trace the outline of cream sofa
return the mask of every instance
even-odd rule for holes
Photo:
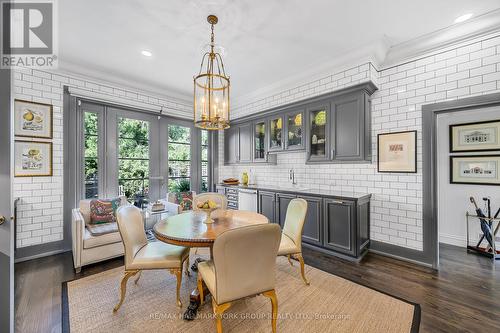
[[[124,255],[124,246],[119,231],[112,232],[97,236],[92,235],[86,227],[86,222],[90,222],[90,203],[91,199],[80,200],[79,207],[72,210],[72,249],[75,272],[79,273],[83,266],[94,263],[117,257]],[[179,206],[175,204],[162,200],[168,210],[176,215],[179,210]],[[126,197],[122,196],[120,206],[128,204]]]

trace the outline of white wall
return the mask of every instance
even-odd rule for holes
[[[18,206],[17,233],[17,248],[63,240],[63,224],[71,221],[63,221],[63,93],[63,86],[75,87],[87,96],[110,100],[115,102],[139,107],[143,104],[150,107],[157,106],[169,111],[163,113],[184,117],[192,117],[192,109],[190,104],[163,96],[159,96],[106,83],[61,73],[27,69],[18,69],[14,71],[13,90],[14,98],[44,103],[53,104],[53,140],[35,139],[41,141],[53,141],[53,177],[20,177],[14,178],[13,196],[21,199]]]
[[[372,115],[373,163],[365,164],[305,165],[305,154],[300,152],[279,154],[277,166],[253,166],[257,183],[264,185],[277,185],[286,181],[286,169],[295,168],[299,184],[318,189],[332,189],[373,193],[371,213],[371,239],[422,251],[422,164],[421,105],[500,91],[500,37],[490,36],[482,39],[428,55],[407,63],[378,71],[369,63],[342,70],[333,70],[321,79],[303,83],[294,88],[263,96],[250,103],[235,106],[233,115],[240,117],[299,100],[329,92],[367,80],[372,80],[377,84],[379,89],[372,97]],[[417,151],[417,174],[379,174],[376,170],[376,134],[397,131],[413,130],[418,130]],[[221,148],[219,178],[238,176],[249,167],[237,166],[223,166],[223,152]]]
[[[491,197],[492,215],[500,206],[500,188],[496,186],[450,184],[450,174],[449,155],[469,155],[492,154],[492,152],[475,153],[456,153],[450,154],[449,149],[449,125],[454,124],[500,119],[500,107],[487,108],[442,114],[438,116],[437,131],[438,195],[438,216],[439,242],[460,246],[466,246],[466,231],[465,214],[467,210],[471,213],[475,214],[475,210],[469,200],[469,196],[474,196],[479,206],[483,208],[483,197]],[[479,227],[474,230],[474,239],[476,239],[479,231]]]

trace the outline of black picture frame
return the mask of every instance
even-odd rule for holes
[[[417,130],[411,130],[407,131],[401,131],[395,132],[381,133],[377,135],[377,172],[380,173],[404,173],[402,174],[411,173],[417,173]],[[388,170],[380,170],[380,138],[383,136],[388,136],[398,134],[405,134],[403,133],[413,134],[414,136],[414,159],[413,170],[409,171],[405,170],[396,170],[392,171]]]
[[[500,151],[500,140],[499,143],[499,147],[490,149],[491,148],[481,149],[476,148],[472,149],[453,149],[453,129],[459,127],[474,125],[486,124],[491,123],[500,123],[500,119],[494,119],[496,120],[481,121],[477,122],[473,122],[454,124],[449,125],[449,149],[450,153],[454,153],[477,152]]]
[[[490,154],[488,155],[451,155],[449,158],[449,176],[450,184],[474,185],[500,186],[500,182],[498,183],[473,182],[455,181],[454,182],[453,164],[454,166],[453,160],[456,159],[482,158],[487,157],[496,157],[500,159],[500,154]],[[499,165],[500,167],[500,162],[497,167],[497,174],[500,170],[500,168],[498,168]]]

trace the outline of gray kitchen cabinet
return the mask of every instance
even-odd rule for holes
[[[263,120],[258,120],[254,121],[253,126],[253,162],[257,163],[262,162],[266,162],[268,157],[267,150],[267,123],[265,119]]]
[[[330,105],[329,101],[322,101],[308,106],[306,110],[307,132],[307,145],[306,154],[308,162],[324,162],[330,160],[330,146],[331,124]]]
[[[331,146],[330,159],[338,161],[360,161],[366,158],[366,151],[371,151],[371,140],[364,140],[367,136],[371,138],[370,127],[366,121],[370,119],[364,115],[370,113],[365,104],[367,97],[364,92],[355,92],[333,99],[331,103],[331,117],[332,121],[331,128]]]
[[[326,248],[349,255],[356,255],[355,243],[356,231],[355,214],[355,203],[352,201],[332,199],[324,199],[324,230],[323,243]]]
[[[270,187],[261,188],[252,187],[257,190],[258,202],[258,212],[268,218],[271,223],[278,223],[283,228],[289,203],[295,198],[302,198],[307,201],[308,205],[302,236],[302,246],[310,249],[324,253],[338,256],[345,259],[359,261],[367,252],[370,242],[370,194],[350,196],[344,196],[321,194],[310,192],[299,193],[292,190],[274,190]],[[217,185],[225,188],[225,192],[229,202],[229,209],[238,209],[237,187],[225,185]]]
[[[238,163],[248,163],[252,162],[253,132],[253,126],[251,122],[239,125],[239,154]]]
[[[275,207],[276,209],[275,200],[275,194],[274,192],[264,191],[260,191],[259,189],[258,194],[258,212],[268,218],[270,223],[275,223]],[[276,223],[278,222],[280,221],[276,221]]]
[[[271,152],[282,151],[284,148],[284,123],[282,114],[278,114],[270,117],[268,123],[269,130],[268,149]]]
[[[305,140],[304,111],[300,109],[285,113],[284,117],[285,129],[285,133],[284,137],[285,141],[284,149],[288,151],[301,150],[305,148]]]
[[[303,196],[299,195],[298,197],[306,200],[308,204],[308,208],[303,229],[302,238],[303,242],[315,245],[322,246],[322,241],[321,237],[322,233],[322,203],[323,201],[321,197]]]
[[[236,164],[239,160],[239,127],[235,126],[236,127],[231,127],[224,132],[224,164]]]
[[[283,228],[285,222],[287,209],[289,204],[291,200],[296,198],[296,195],[283,193],[276,193],[276,216],[276,222],[280,224],[281,228]]]

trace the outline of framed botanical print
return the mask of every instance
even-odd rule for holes
[[[14,102],[14,136],[31,137],[52,139],[52,125],[53,107],[52,105],[21,100],[16,99]]]
[[[17,140],[15,142],[14,149],[15,177],[27,177],[48,176],[52,176],[52,142],[27,141]]]
[[[489,151],[500,150],[500,119],[496,120],[451,125],[449,126],[450,146],[450,153],[460,152],[483,151]]]
[[[459,184],[500,185],[500,176],[499,172],[500,162],[500,155],[469,155],[467,156],[450,156],[450,183]]]
[[[417,173],[416,156],[417,149],[416,151],[417,131],[405,131],[403,132],[398,132],[379,134],[377,138],[378,140],[378,147],[377,151],[378,157],[378,172],[409,173]]]

